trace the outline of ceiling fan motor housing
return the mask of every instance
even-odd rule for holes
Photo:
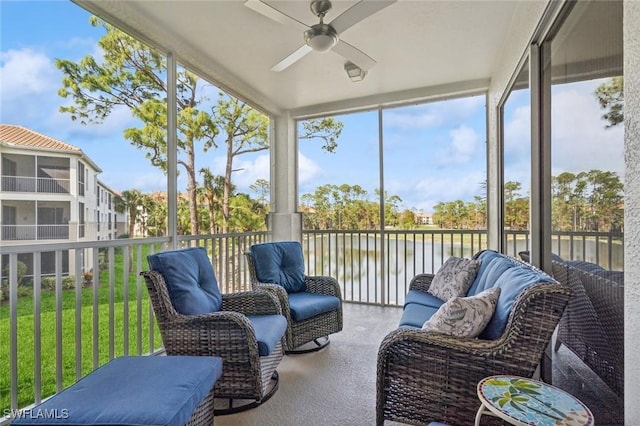
[[[304,39],[306,44],[316,51],[321,52],[325,52],[331,49],[338,41],[338,34],[332,26],[324,23],[323,19],[326,14],[332,7],[330,0],[315,0],[311,2],[310,7],[311,11],[321,19],[319,23],[311,26],[310,29],[304,32]]]

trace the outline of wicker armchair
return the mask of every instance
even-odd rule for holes
[[[496,340],[485,340],[481,338],[465,338],[424,331],[416,327],[402,326],[391,332],[383,339],[378,353],[377,374],[377,425],[383,425],[385,420],[391,420],[420,425],[436,421],[458,425],[472,425],[479,405],[476,388],[477,383],[483,378],[495,374],[508,374],[529,377],[533,377],[572,292],[568,288],[556,282],[541,282],[527,287],[518,294],[510,311],[504,332]],[[427,292],[433,278],[432,274],[422,274],[415,277],[410,284],[410,290]],[[510,258],[509,262],[525,263]]]
[[[221,295],[221,306],[218,311],[196,315],[186,315],[177,311],[173,301],[164,275],[157,270],[149,270],[141,273],[145,280],[167,355],[197,355],[222,357],[223,373],[214,388],[215,400],[228,400],[227,407],[215,410],[216,415],[233,413],[255,407],[268,400],[278,390],[278,375],[276,369],[284,355],[283,340],[286,323],[282,316],[280,307],[276,299],[268,293],[255,291]],[[259,334],[271,334],[276,343],[271,351],[267,354]],[[182,252],[193,250],[197,256],[207,256],[204,249],[189,249],[175,251]],[[234,400],[245,400],[241,406],[234,406]],[[189,271],[198,277],[198,271]],[[213,270],[209,262],[211,271],[204,271],[213,274]]]
[[[281,241],[253,245],[246,255],[249,267],[251,283],[254,290],[264,290],[275,296],[278,300],[288,324],[286,335],[286,352],[290,354],[306,353],[320,350],[329,343],[329,335],[341,331],[343,326],[343,316],[341,291],[336,278],[325,276],[308,276],[304,274],[303,252],[300,243],[293,241]]]

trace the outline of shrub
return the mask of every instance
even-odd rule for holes
[[[26,264],[24,262],[18,261],[17,264],[17,281],[19,285],[26,274],[28,269]],[[7,265],[3,271],[3,275],[8,276],[9,276],[9,265]]]
[[[41,278],[41,289],[51,291],[55,290],[55,277],[47,276]]]
[[[65,290],[75,289],[75,276],[73,275],[69,275],[62,278],[62,289]]]
[[[31,287],[25,286],[19,286],[18,289],[18,297],[21,297],[30,296],[33,294],[32,289]]]

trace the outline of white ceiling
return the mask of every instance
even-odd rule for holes
[[[418,99],[433,95],[459,92],[466,93],[486,89],[493,69],[499,62],[503,43],[509,35],[511,19],[521,2],[500,0],[438,1],[400,0],[347,29],[340,37],[375,59],[377,63],[362,82],[350,82],[343,68],[345,59],[333,52],[320,53],[312,52],[282,72],[270,71],[271,67],[302,45],[303,36],[300,30],[274,21],[246,7],[243,1],[161,1],[75,0],[78,4],[106,20],[163,50],[174,52],[179,62],[226,90],[241,97],[267,112],[278,113],[289,110],[295,117],[325,110],[339,110]],[[308,25],[318,22],[310,10],[308,1],[266,1],[272,6]],[[357,1],[337,0],[324,21],[329,22]]]

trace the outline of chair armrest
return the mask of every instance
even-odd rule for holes
[[[409,290],[416,290],[424,292],[427,292],[435,275],[434,274],[430,274],[422,273],[424,274],[419,274],[413,277],[411,281],[409,286]]]
[[[264,283],[257,281],[254,284],[254,288],[258,291],[264,292],[268,294],[278,302],[280,308],[282,313],[287,319],[289,322],[290,316],[289,307],[288,294],[285,289],[281,286],[276,284],[268,283]]]
[[[335,278],[328,276],[305,276],[305,282],[306,290],[311,293],[315,293],[319,294],[335,296],[342,300],[340,286],[338,282]]]
[[[192,316],[179,314],[173,321],[166,323],[161,330],[163,342],[168,355],[194,355],[195,350],[200,355],[214,355],[226,358],[230,356],[237,356],[238,348],[247,348],[252,357],[258,358],[258,347],[255,333],[251,324],[245,315],[237,312],[227,311],[219,311],[214,313]]]
[[[222,304],[221,311],[232,311],[240,313],[244,315],[259,315],[282,314],[282,308],[277,298],[270,293],[256,290],[257,291],[250,291],[226,294],[222,294]]]

